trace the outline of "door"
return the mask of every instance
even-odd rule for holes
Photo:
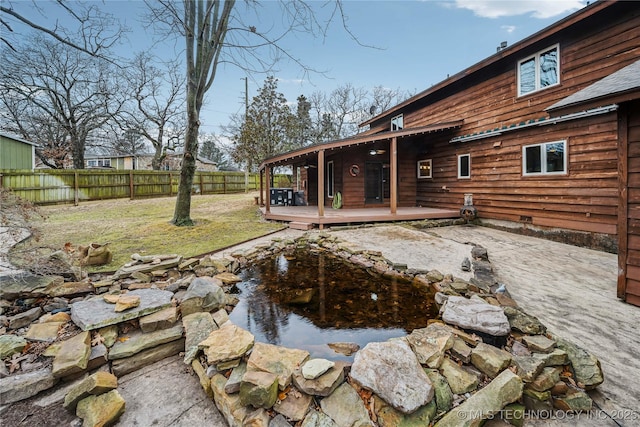
[[[383,182],[384,178],[383,169],[383,164],[378,162],[367,162],[365,165],[365,203],[383,203]]]

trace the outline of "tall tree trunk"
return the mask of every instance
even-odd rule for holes
[[[172,224],[179,226],[192,226],[194,223],[190,217],[191,195],[191,191],[196,168],[196,160],[198,145],[199,122],[198,118],[199,114],[188,114],[188,124],[185,137],[184,152],[181,168],[180,179]]]

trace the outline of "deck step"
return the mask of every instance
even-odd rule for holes
[[[289,228],[301,230],[309,230],[313,228],[313,224],[310,223],[293,221],[289,223]]]

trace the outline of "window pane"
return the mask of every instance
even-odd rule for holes
[[[526,162],[525,167],[525,171],[527,174],[532,173],[542,173],[541,150],[541,146],[533,146],[525,148],[525,160]]]
[[[470,175],[470,165],[469,163],[470,159],[468,155],[464,155],[459,157],[459,176],[462,177],[469,177]]]
[[[546,172],[564,172],[564,143],[560,142],[554,143],[546,144]]]
[[[558,83],[557,51],[557,48],[552,49],[552,50],[545,52],[540,55],[540,88],[552,85]]]
[[[535,59],[533,58],[529,60],[521,63],[519,68],[520,84],[520,94],[524,94],[535,90]]]

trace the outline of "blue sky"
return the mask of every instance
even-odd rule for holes
[[[279,80],[279,89],[291,103],[301,94],[308,96],[315,91],[329,93],[334,89],[349,83],[356,87],[372,88],[379,85],[405,91],[419,92],[494,54],[498,45],[504,40],[510,45],[542,29],[586,5],[586,0],[429,0],[421,1],[343,0],[348,27],[361,43],[375,48],[364,47],[353,41],[338,21],[332,23],[325,39],[315,39],[306,34],[299,34],[284,41],[287,50],[309,67],[324,71],[324,75],[312,73],[306,76],[298,66],[290,62],[281,61],[273,73]],[[213,86],[208,94],[201,118],[203,132],[220,133],[220,127],[228,124],[230,114],[242,112],[244,108],[244,71],[232,66],[221,66]],[[96,4],[123,18],[134,31],[129,36],[129,43],[122,48],[125,53],[147,48],[150,38],[137,22],[136,14],[145,8],[142,1],[107,0]],[[266,1],[259,16],[252,17],[258,30],[276,27],[281,20],[276,3]],[[262,85],[266,74],[249,75],[249,98],[253,97]],[[40,24],[53,24],[52,14],[37,17]],[[25,0],[12,0],[15,8],[25,10]],[[320,9],[325,1],[311,0],[310,5]],[[173,51],[164,47],[165,52]]]

